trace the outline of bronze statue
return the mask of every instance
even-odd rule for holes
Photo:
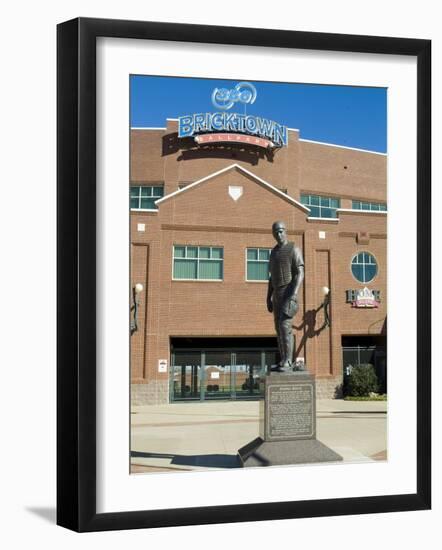
[[[294,243],[288,241],[285,223],[280,220],[272,224],[272,233],[278,244],[271,250],[269,265],[270,274],[267,297],[267,308],[269,312],[273,312],[276,332],[281,359],[280,363],[270,370],[277,372],[292,372],[293,351],[294,343],[292,324],[292,320],[299,308],[297,294],[304,277],[304,263],[301,251]]]

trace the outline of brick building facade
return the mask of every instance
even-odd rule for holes
[[[198,146],[192,138],[178,138],[176,120],[168,119],[166,128],[131,129],[131,288],[140,283],[144,290],[138,295],[137,328],[131,335],[132,404],[166,403],[174,400],[259,398],[259,378],[278,358],[272,315],[266,309],[267,284],[264,275],[268,251],[275,243],[270,230],[274,220],[286,221],[289,237],[302,249],[305,262],[305,279],[300,291],[300,309],[294,320],[295,354],[316,377],[319,397],[339,397],[347,365],[372,362],[381,378],[385,380],[387,277],[386,155],[300,139],[298,130],[288,130],[288,146],[271,151],[251,144],[225,143]],[[330,327],[325,324],[322,287],[330,288]],[[358,300],[357,293],[367,288],[369,301]]]

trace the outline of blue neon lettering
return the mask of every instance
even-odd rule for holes
[[[180,137],[184,137],[191,136],[193,133],[193,117],[191,116],[181,116],[183,117],[179,117],[179,127],[178,136]]]
[[[218,113],[200,113],[179,117],[178,137],[185,137],[191,136],[196,133],[209,132],[213,131],[238,132],[261,136],[268,139],[281,146],[288,144],[288,132],[286,126],[281,125],[273,121],[250,115],[248,116],[237,113],[216,112]]]
[[[244,124],[245,120],[245,115],[242,115],[238,114],[237,116],[238,124],[237,122],[237,127],[238,131],[243,132],[245,132]]]
[[[220,131],[224,129],[223,118],[224,113],[216,113],[212,115],[212,126],[215,130]]]
[[[225,113],[224,120],[224,126],[226,131],[236,131],[237,129],[237,117],[235,113],[228,113],[230,114]]]
[[[256,117],[251,116],[247,116],[245,120],[246,128],[248,132],[252,133],[256,133],[257,126],[257,122]]]
[[[203,114],[195,114],[194,117],[194,132],[199,132],[206,129],[204,124],[205,120],[205,115]]]
[[[273,121],[267,119],[257,118],[257,132],[259,135],[266,136],[272,136],[272,134],[274,123]]]
[[[276,123],[273,123],[273,127],[274,141],[279,144],[287,145],[288,141],[287,134],[287,129],[286,127]]]

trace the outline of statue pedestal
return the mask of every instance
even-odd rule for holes
[[[287,374],[278,373],[267,375],[264,380],[264,399],[260,404],[260,436],[239,450],[238,454],[242,467],[248,467],[297,464],[341,461],[342,457],[316,439],[316,407],[315,378],[306,371],[300,371]]]

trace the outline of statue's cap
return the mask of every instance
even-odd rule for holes
[[[278,226],[286,228],[286,224],[282,221],[275,221],[272,225],[272,231],[274,231]]]

